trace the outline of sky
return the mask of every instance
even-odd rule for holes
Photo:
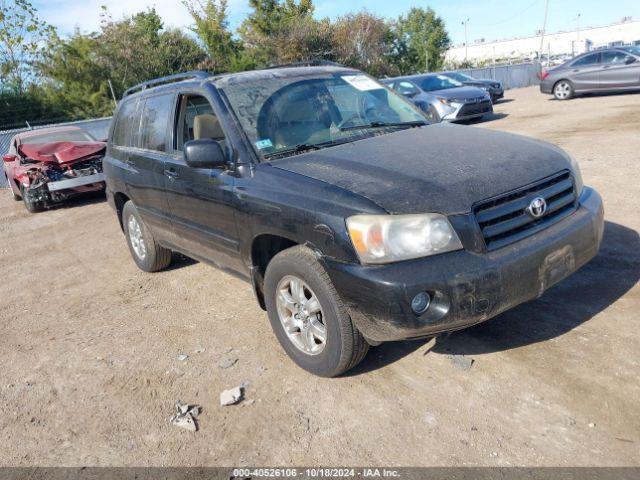
[[[315,16],[319,18],[329,17],[333,19],[341,15],[365,8],[369,11],[385,18],[395,18],[414,6],[431,7],[444,19],[451,38],[454,44],[462,44],[465,40],[463,21],[468,20],[468,43],[481,38],[492,40],[533,35],[543,24],[545,0],[434,0],[430,1],[408,0],[315,0]],[[77,26],[85,32],[98,30],[100,20],[100,6],[107,3],[110,14],[117,19],[155,6],[167,26],[187,28],[192,22],[185,8],[179,0],[34,0],[34,5],[43,19],[57,27],[61,34],[71,34]],[[640,0],[619,0],[604,3],[599,0],[549,0],[547,31],[569,30],[588,26],[599,26],[618,21],[626,15],[640,21]],[[248,13],[248,0],[228,0],[231,28],[237,27]]]

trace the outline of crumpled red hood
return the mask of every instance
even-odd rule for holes
[[[19,146],[19,150],[22,155],[33,160],[49,163],[63,164],[75,161],[97,153],[105,149],[106,145],[104,142],[74,142],[64,141],[60,142],[41,144],[24,144]]]

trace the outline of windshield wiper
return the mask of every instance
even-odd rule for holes
[[[415,127],[419,126],[428,125],[427,121],[417,120],[418,121],[402,122],[386,122],[376,121],[366,124],[357,125],[341,127],[339,131],[344,131],[361,129],[372,128],[400,127]]]
[[[303,143],[295,146],[264,154],[263,157],[265,158],[269,158],[274,156],[285,155],[293,153],[297,153],[302,152],[309,150],[318,150],[322,148],[322,144],[315,144]]]

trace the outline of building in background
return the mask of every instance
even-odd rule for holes
[[[640,45],[640,20],[635,21],[630,17],[625,17],[621,22],[599,27],[592,27],[544,34],[543,56],[573,56],[588,50],[605,47],[629,45]],[[520,60],[537,58],[540,47],[540,34],[532,36],[505,40],[489,41],[482,39],[476,41],[465,48],[464,44],[453,47],[446,53],[446,62],[452,64],[459,64],[464,61],[467,54],[467,60],[473,63],[483,63],[508,59]]]

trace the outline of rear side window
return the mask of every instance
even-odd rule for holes
[[[137,100],[130,100],[121,105],[118,114],[112,137],[112,142],[114,145],[127,147],[136,146],[139,123],[139,113],[137,109],[138,104]]]
[[[144,104],[142,108],[142,112],[140,134],[140,148],[162,152],[166,151],[167,126],[172,115],[173,107],[173,94],[167,94],[150,97],[144,100]]]
[[[575,61],[572,65],[573,66],[585,66],[597,64],[599,60],[599,53],[597,53],[593,54],[587,55]]]

